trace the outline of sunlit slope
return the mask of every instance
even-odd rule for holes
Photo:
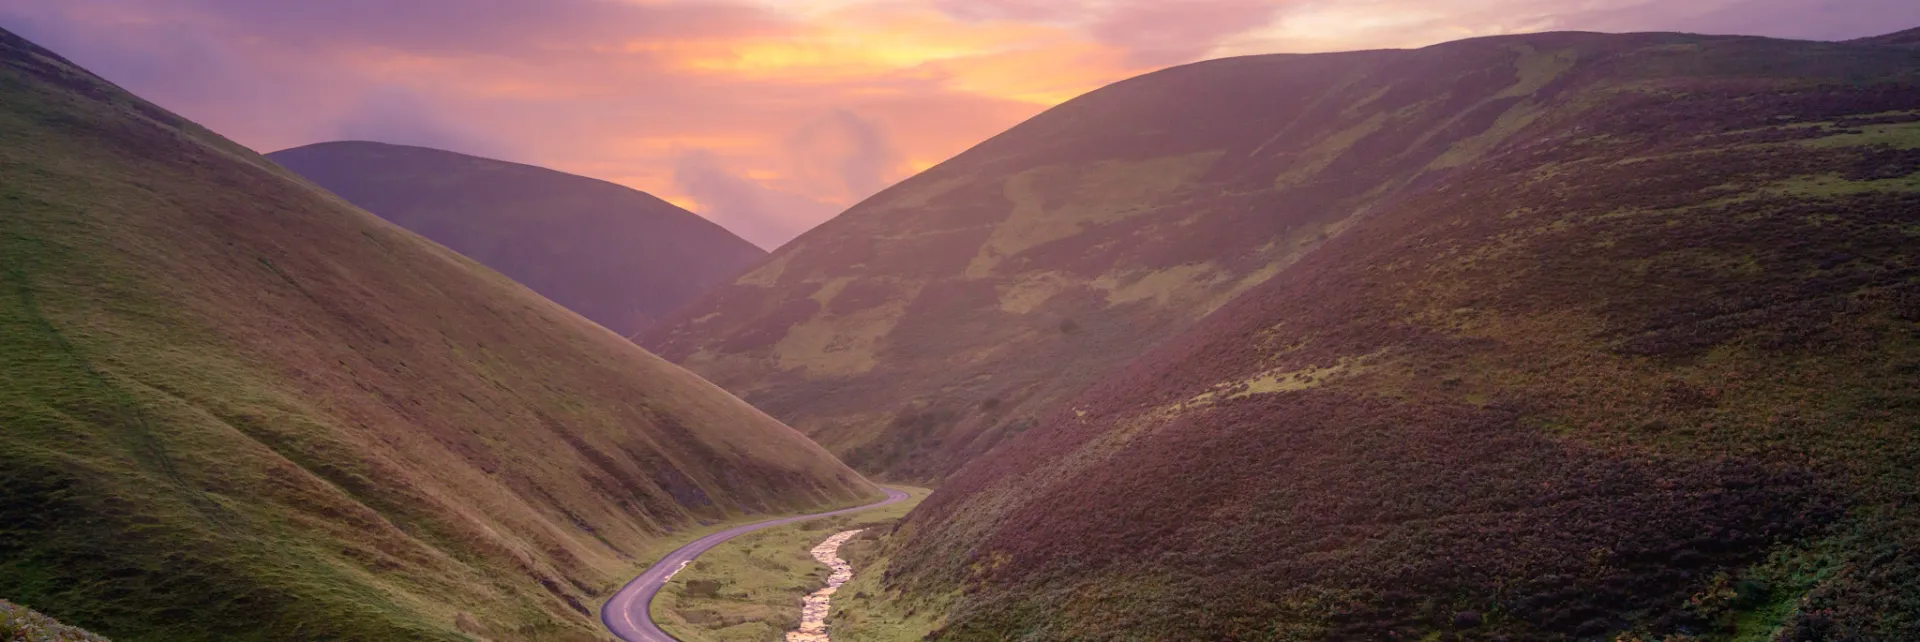
[[[815,437],[859,468],[905,477],[937,476],[1031,426],[1053,405],[1254,285],[1280,273],[1370,212],[1431,186],[1504,147],[1527,144],[1518,133],[1579,108],[1590,99],[1580,79],[1612,73],[1622,50],[1642,51],[1647,64],[1686,64],[1698,38],[1658,35],[1596,40],[1572,34],[1464,43],[1424,50],[1234,58],[1169,69],[1112,85],[1056,108],[861,204],[778,251],[761,267],[714,291],[644,337],[643,344],[723,385]]]
[[[784,512],[857,501],[879,492],[807,439],[728,394],[487,269],[333,198],[260,157],[128,94],[15,36],[0,31],[0,595],[98,633],[134,640],[456,640],[462,631],[492,639],[595,639],[594,596],[622,581],[661,533],[732,515]]]
[[[1545,35],[1456,43],[1401,55],[1456,62],[1483,48],[1530,50],[1573,60],[1526,118],[1502,117],[1511,135],[1418,190],[1380,205],[1302,260],[1075,398],[1035,429],[955,474],[903,525],[887,582],[951,612],[939,639],[1920,640],[1920,257],[1920,51],[1900,47],[1673,36]]]
[[[269,153],[267,157],[356,205],[478,261],[618,333],[631,336],[708,289],[738,274],[767,253],[712,222],[651,195],[607,182],[535,167],[426,148],[366,142],[331,142]]]

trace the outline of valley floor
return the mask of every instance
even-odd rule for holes
[[[685,642],[738,642],[779,640],[800,622],[803,597],[825,585],[830,571],[808,552],[833,534],[856,529],[867,529],[839,551],[854,566],[855,580],[840,589],[833,602],[835,613],[828,621],[834,640],[848,639],[841,609],[867,569],[851,556],[881,536],[931,492],[925,488],[895,487],[888,490],[906,495],[902,501],[853,514],[845,514],[759,530],[728,540],[706,551],[667,581],[652,601],[652,620],[660,629]]]

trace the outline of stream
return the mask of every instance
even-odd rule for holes
[[[786,633],[784,642],[831,642],[825,621],[830,611],[831,596],[844,584],[852,578],[852,570],[849,564],[838,556],[838,551],[844,543],[863,530],[840,531],[809,551],[813,558],[826,565],[832,570],[825,587],[804,598],[801,624],[798,629]]]

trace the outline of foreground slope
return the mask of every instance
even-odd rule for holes
[[[1490,120],[1506,137],[1415,192],[1379,207],[1294,265],[1071,401],[1042,425],[952,476],[903,526],[886,581],[920,610],[952,609],[938,639],[1255,639],[1920,640],[1920,331],[1920,51],[1906,48],[1670,35],[1550,34],[1463,42],[1395,54],[1403,65],[1472,62],[1504,50],[1515,67],[1480,74],[1509,81],[1540,55],[1565,62],[1553,82],[1511,104],[1531,110]],[[1363,105],[1411,90],[1404,79],[1355,65],[1327,108],[1361,119]],[[1311,57],[1203,63],[1195,75],[1265,64],[1280,69],[1331,64]],[[1405,111],[1458,99],[1444,91],[1397,100]],[[1391,154],[1367,137],[1354,148]]]
[[[109,642],[104,638],[74,627],[66,626],[41,614],[0,599],[0,640],[24,642]]]
[[[535,167],[426,148],[367,142],[332,142],[273,152],[267,157],[358,206],[487,265],[547,297],[619,333],[631,336],[716,284],[733,277],[767,253],[719,226],[654,196],[611,183]]]
[[[0,595],[102,634],[137,640],[456,640],[465,632],[495,639],[598,639],[588,605],[627,577],[665,532],[746,513],[778,513],[857,501],[880,493],[804,437],[713,386],[481,266],[323,193],[259,156],[130,95],[13,35],[0,31]]]

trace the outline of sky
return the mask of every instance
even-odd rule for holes
[[[1558,30],[1735,33],[1826,40],[1868,36],[1920,26],[1920,3],[1911,0],[573,0],[0,0],[0,26],[50,48],[144,97],[263,153],[321,141],[355,139],[428,146],[538,165],[621,183],[681,204],[765,248],[775,247],[874,193],[1077,94],[1153,69],[1221,56],[1423,46],[1467,37]]]

